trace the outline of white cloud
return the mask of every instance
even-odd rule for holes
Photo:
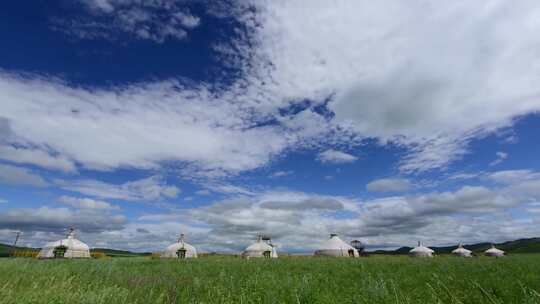
[[[252,1],[253,9],[232,11],[248,28],[231,47],[221,45],[215,48],[222,55],[217,58],[235,66],[243,76],[226,88],[202,83],[188,86],[175,82],[140,83],[121,88],[97,89],[74,88],[62,83],[33,76],[21,77],[3,72],[0,76],[0,86],[3,122],[10,123],[9,144],[51,152],[90,169],[114,169],[119,167],[158,168],[163,161],[183,162],[188,175],[222,176],[262,167],[278,154],[300,146],[320,148],[322,142],[338,148],[344,143],[354,146],[363,138],[377,138],[382,145],[390,143],[409,149],[399,166],[405,173],[443,167],[469,153],[467,142],[513,123],[516,117],[540,110],[537,85],[540,79],[540,58],[537,20],[540,10],[535,0],[526,0],[514,5],[502,0],[490,2],[467,1],[430,5],[387,0],[375,3],[367,1],[311,1],[307,7],[303,1]],[[195,17],[172,2],[164,1],[141,2],[113,0],[88,0],[89,7],[98,15],[114,16],[120,24],[140,37],[161,40],[176,35],[168,29],[172,23],[195,25]],[[297,114],[283,115],[279,112],[299,100],[311,100],[316,105],[326,100],[334,118],[321,117],[311,107]],[[160,21],[150,12],[171,7]],[[147,31],[146,24],[156,25],[157,32]],[[168,14],[185,15],[179,19]],[[260,122],[276,121],[273,125]]]
[[[478,173],[462,172],[456,172],[458,173],[454,173],[448,177],[448,179],[459,180],[464,180],[477,178],[483,175],[483,172]]]
[[[250,196],[255,194],[256,193],[247,188],[230,184],[218,182],[209,182],[204,185],[205,187],[214,192],[226,194],[239,194],[246,195]]]
[[[200,23],[200,18],[193,15],[179,4],[173,1],[99,0],[80,0],[91,14],[89,18],[82,16],[72,20],[58,19],[52,28],[85,39],[115,39],[119,32],[130,34],[139,39],[150,40],[161,43],[168,39],[182,40],[187,37],[188,31],[198,27]]]
[[[520,170],[506,170],[494,172],[486,174],[487,178],[497,183],[506,184],[513,184],[518,183],[524,181],[535,179],[540,179],[540,173],[531,170],[525,169]]]
[[[383,145],[389,141],[412,149],[402,163],[402,171],[413,171],[440,168],[468,153],[467,142],[501,127],[511,125],[515,117],[540,110],[538,83],[540,79],[539,23],[540,7],[535,0],[522,1],[517,4],[501,0],[488,2],[467,1],[427,4],[423,2],[377,1],[310,1],[309,5],[298,1],[251,1],[256,8],[255,13],[246,15],[246,20],[256,19],[251,28],[256,47],[247,57],[254,58],[252,73],[268,84],[265,89],[277,99],[288,100],[310,99],[321,101],[331,96],[329,107],[335,114],[335,121],[355,130],[364,136],[378,138]]]
[[[11,185],[25,185],[37,187],[45,187],[49,184],[40,176],[34,173],[30,170],[26,168],[0,164],[0,183],[3,183]]]
[[[166,184],[163,179],[157,176],[153,176],[145,179],[127,182],[122,184],[111,184],[95,180],[73,180],[69,181],[57,180],[55,183],[63,189],[87,195],[101,198],[120,199],[131,201],[153,201],[168,198],[176,198],[181,190],[175,186],[171,186]]]
[[[121,209],[118,206],[112,205],[107,202],[88,198],[79,198],[67,196],[61,196],[58,200],[59,202],[76,208],[83,209],[106,210],[117,210]]]
[[[199,190],[195,192],[196,195],[203,196],[207,196],[211,194],[211,192],[209,190],[205,189],[201,190]]]
[[[384,179],[380,179],[372,181],[366,185],[367,190],[373,192],[402,192],[411,189],[412,185],[408,179],[398,178],[386,178]]]
[[[252,109],[247,96],[241,98],[242,92],[224,92],[217,96],[203,86],[191,89],[174,82],[166,82],[151,84],[139,84],[126,88],[108,90],[96,90],[74,89],[60,83],[36,79],[26,79],[0,73],[0,98],[3,120],[9,124],[10,130],[9,142],[18,145],[26,145],[42,149],[50,149],[59,155],[80,163],[83,167],[91,169],[108,170],[120,167],[131,167],[147,169],[160,167],[162,161],[185,162],[184,171],[186,176],[220,176],[257,168],[267,163],[272,157],[298,141],[298,137],[288,133],[280,125],[255,126],[258,115],[267,115]],[[246,97],[246,103],[238,102]]]
[[[9,202],[8,201],[7,199],[0,198],[0,204],[4,204]]]
[[[76,166],[72,161],[62,156],[54,155],[42,150],[27,148],[19,148],[8,146],[0,146],[0,159],[1,159],[15,163],[24,164],[31,164],[48,169],[64,171],[65,172],[76,172]]]
[[[62,231],[71,226],[83,231],[96,232],[111,230],[121,229],[127,220],[123,215],[112,215],[108,213],[98,212],[95,210],[82,209],[74,211],[64,208],[59,208],[41,207],[34,209],[28,208],[10,209],[0,214],[0,228],[9,229],[19,229],[23,231]]]
[[[318,153],[317,160],[323,163],[330,163],[337,164],[350,163],[355,161],[358,159],[357,157],[347,153],[331,149]]]
[[[490,163],[490,166],[494,166],[497,165],[502,162],[508,157],[508,153],[503,152],[499,151],[497,152],[496,153],[496,159]]]
[[[277,171],[270,174],[270,177],[275,178],[283,177],[288,176],[293,174],[295,172],[288,170],[290,171]]]
[[[183,12],[177,12],[179,13],[175,13],[175,16],[178,21],[185,27],[189,29],[197,28],[200,24],[200,18],[191,14],[190,14]]]

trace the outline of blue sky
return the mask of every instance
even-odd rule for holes
[[[384,1],[309,1],[228,1],[224,2],[157,0],[80,0],[9,3],[0,13],[0,30],[4,41],[0,50],[0,242],[12,242],[17,231],[23,232],[21,243],[37,247],[62,236],[68,227],[75,226],[79,237],[93,247],[161,251],[182,232],[199,250],[235,252],[252,242],[258,233],[270,235],[281,251],[308,252],[333,232],[346,240],[359,239],[372,248],[390,248],[422,241],[428,245],[501,241],[540,235],[540,140],[540,93],[539,4],[532,0],[511,4],[505,1],[443,3]]]

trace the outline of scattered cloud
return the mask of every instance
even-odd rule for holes
[[[121,229],[128,220],[122,215],[112,215],[108,213],[100,212],[93,210],[80,209],[74,211],[67,208],[59,208],[41,207],[34,209],[29,208],[11,209],[5,211],[0,214],[0,229],[18,229],[24,231],[63,231],[67,228],[72,227],[82,231],[95,232],[100,232]]]
[[[87,169],[96,170],[112,170],[120,168],[159,169],[163,162],[184,164],[182,171],[185,176],[219,177],[257,168],[268,163],[272,157],[299,142],[299,136],[291,134],[281,125],[256,126],[256,121],[268,114],[254,111],[255,104],[250,101],[254,96],[240,88],[237,92],[225,91],[217,94],[213,93],[204,85],[192,89],[177,82],[140,83],[127,87],[108,90],[72,88],[62,83],[30,76],[24,77],[0,72],[0,98],[5,101],[2,113],[3,119],[10,127],[10,136],[6,139],[10,145],[46,146],[57,154],[58,159],[69,159]],[[158,139],[154,134],[167,134]],[[31,117],[20,113],[33,113]]]
[[[18,148],[10,146],[0,146],[0,159],[19,164],[32,164],[46,169],[59,170],[65,172],[73,173],[77,171],[74,162],[60,155],[52,155],[44,150],[28,148]]]
[[[86,16],[80,16],[76,19],[67,19],[58,18],[52,28],[83,39],[103,39],[114,40],[120,33],[127,34],[142,40],[151,40],[158,43],[164,43],[167,39],[182,40],[188,36],[188,31],[200,26],[201,19],[174,1],[100,0],[79,0],[90,14]]]
[[[201,190],[199,190],[195,192],[196,195],[203,196],[207,196],[211,195],[211,192],[209,190],[205,189]]]
[[[80,209],[84,209],[107,210],[117,210],[121,209],[118,206],[112,205],[104,201],[96,200],[88,198],[79,198],[67,196],[62,196],[57,200],[61,203]]]
[[[275,178],[283,177],[288,176],[293,174],[295,172],[288,170],[290,171],[277,171],[271,174],[270,177]]]
[[[34,173],[30,170],[26,168],[0,164],[0,183],[11,185],[21,185],[39,187],[45,187],[49,184],[40,176]]]
[[[398,178],[386,178],[384,179],[380,179],[372,181],[366,185],[367,190],[371,192],[402,192],[412,189],[412,184],[408,179]]]
[[[540,9],[535,0],[524,1],[516,5],[503,1],[496,1],[489,3],[470,1],[432,5],[390,2],[348,1],[311,1],[308,7],[302,0],[292,1],[251,1],[256,9],[244,16],[245,22],[256,20],[251,28],[256,47],[250,54],[253,73],[267,83],[266,89],[275,99],[291,100],[306,99],[325,102],[330,98],[329,109],[335,114],[333,121],[366,137],[379,139],[382,144],[393,143],[403,147],[409,151],[401,164],[402,171],[411,172],[442,168],[469,153],[468,142],[493,132],[500,128],[512,125],[514,118],[540,110],[538,83],[540,67],[529,63],[539,61],[540,56],[536,22]],[[456,25],[456,19],[464,20]]]
[[[137,227],[136,232],[140,233],[149,234],[150,232],[149,230],[142,228],[138,228]]]
[[[4,73],[0,74],[0,89],[2,100],[8,100],[1,113],[11,127],[10,144],[22,142],[28,146],[45,146],[83,167],[94,169],[112,169],[121,167],[156,168],[164,161],[179,161],[187,164],[188,177],[195,173],[215,177],[260,168],[277,155],[298,147],[320,147],[321,143],[357,145],[364,138],[376,138],[381,145],[393,144],[408,151],[399,166],[404,173],[441,168],[469,153],[468,142],[511,125],[516,117],[540,110],[537,85],[538,69],[529,63],[538,61],[538,36],[533,25],[539,9],[533,0],[514,5],[499,1],[491,5],[472,1],[438,6],[413,5],[380,3],[314,1],[307,8],[302,1],[252,2],[253,9],[230,13],[246,26],[249,35],[237,37],[231,46],[218,48],[218,58],[223,62],[230,58],[242,76],[230,85],[216,90],[203,83],[192,85],[170,81],[132,84],[126,87],[103,89],[83,89],[31,75],[27,77]],[[167,13],[182,13],[177,16],[165,16],[164,21],[195,25],[195,18],[186,18],[190,13],[177,6],[175,2],[99,1],[85,1],[96,15],[114,16],[120,24],[128,24],[128,31],[137,29],[137,35],[146,36],[144,22],[154,23],[153,11],[167,7]],[[321,161],[352,162],[357,157],[333,149],[321,153]],[[292,114],[281,111],[297,104],[296,100],[311,100],[313,104],[306,109]],[[150,38],[160,40],[175,34],[158,22],[159,37]],[[313,109],[324,103],[331,115],[325,118]],[[455,26],[456,17],[467,16],[467,21]],[[33,112],[32,118],[19,114]],[[168,134],[157,139],[153,134]],[[328,25],[320,32],[320,24]],[[417,16],[438,16],[429,19]],[[275,120],[274,124],[260,123]]]
[[[486,174],[487,178],[488,179],[497,183],[506,184],[513,184],[524,181],[536,179],[540,179],[540,173],[531,170],[525,169],[520,170],[508,170],[498,171]]]
[[[269,209],[290,210],[307,210],[311,209],[330,210],[342,210],[344,207],[342,203],[337,200],[329,198],[312,198],[304,200],[294,202],[280,201],[264,201],[259,205],[263,208]]]
[[[246,195],[250,196],[256,194],[253,191],[245,187],[219,182],[209,182],[204,185],[208,190],[213,192],[232,195],[233,194],[237,194]],[[207,194],[202,194],[205,195]]]
[[[170,198],[176,198],[181,191],[178,187],[166,184],[162,178],[158,176],[151,176],[151,177],[139,180],[127,182],[122,184],[111,184],[96,180],[57,180],[55,184],[66,190],[100,198],[121,199],[131,201],[153,201]]]
[[[453,180],[464,180],[477,178],[483,175],[483,173],[482,172],[478,173],[464,172],[456,172],[458,173],[454,173],[449,176],[448,179]]]
[[[494,166],[499,164],[508,158],[508,153],[503,152],[499,151],[497,152],[496,153],[496,159],[490,163],[490,166]]]
[[[347,153],[331,149],[319,153],[317,160],[323,163],[330,163],[337,164],[350,163],[355,161],[358,159],[357,157]]]

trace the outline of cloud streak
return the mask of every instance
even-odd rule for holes
[[[173,199],[177,197],[181,191],[178,187],[166,184],[160,176],[152,176],[147,178],[128,182],[121,184],[111,184],[95,180],[55,180],[56,184],[63,189],[74,192],[77,192],[82,194],[100,198],[119,199],[130,201],[154,201],[164,199]]]
[[[59,17],[53,25],[53,29],[84,39],[100,39],[115,40],[120,33],[128,34],[137,39],[153,41],[157,43],[163,43],[167,40],[183,40],[187,38],[188,32],[199,26],[201,22],[200,18],[190,13],[188,9],[182,7],[181,3],[170,1],[102,0],[79,0],[90,16],[81,16],[77,19],[67,20]]]
[[[0,164],[0,183],[11,185],[18,185],[38,187],[45,187],[49,185],[42,177],[34,173],[30,170],[26,168]]]

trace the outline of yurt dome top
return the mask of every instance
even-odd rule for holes
[[[249,246],[244,250],[247,252],[256,251],[261,252],[270,251],[270,253],[273,249],[273,247],[264,241],[263,242],[263,237],[260,235],[259,235],[257,240],[258,241]]]
[[[178,239],[177,242],[172,244],[166,248],[166,251],[171,251],[169,250],[176,251],[181,249],[185,249],[187,251],[191,250],[195,251],[196,250],[195,247],[185,242],[185,235],[183,234],[181,234]]]
[[[461,254],[468,255],[472,253],[472,251],[467,249],[463,247],[462,243],[459,243],[457,248],[452,251],[452,253],[457,254]]]
[[[331,234],[329,239],[323,242],[320,247],[319,249],[322,250],[344,250],[355,249],[355,248],[345,242],[336,234]]]
[[[185,238],[184,234],[181,234],[177,241],[167,247],[161,256],[163,258],[197,258],[197,251],[195,247],[185,242]]]
[[[69,232],[66,238],[58,241],[48,243],[45,247],[57,247],[64,246],[71,250],[78,251],[85,251],[89,250],[89,246],[81,241],[75,238],[74,228],[70,228]]]
[[[489,249],[485,251],[486,254],[499,255],[504,255],[505,252],[504,251],[497,248],[492,244],[490,249],[489,247]]]
[[[410,250],[410,253],[426,253],[431,254],[435,252],[435,251],[425,246],[419,241],[417,246]]]

